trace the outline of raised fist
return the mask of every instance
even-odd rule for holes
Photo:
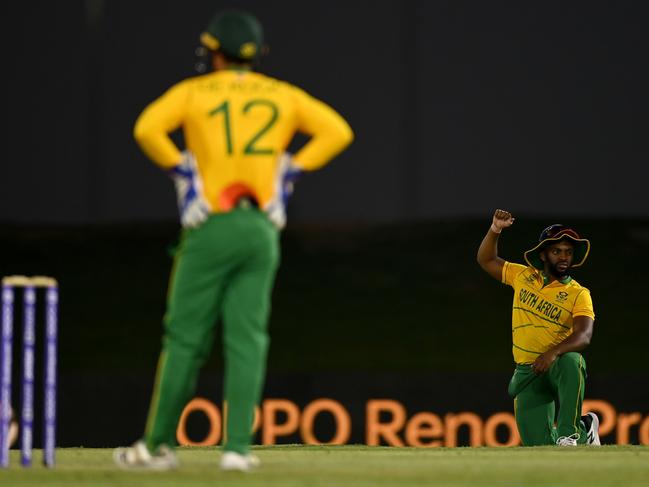
[[[515,219],[514,218],[509,211],[497,209],[494,214],[491,229],[496,233],[500,233],[504,227],[506,228],[512,225]]]

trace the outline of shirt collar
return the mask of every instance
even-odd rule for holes
[[[540,273],[542,280],[542,287],[544,287],[550,284],[548,276],[542,271],[540,271]],[[561,283],[559,284],[565,285],[569,283],[572,279],[572,277],[568,275],[562,278],[557,280],[556,282]]]

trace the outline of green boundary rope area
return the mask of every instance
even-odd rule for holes
[[[131,486],[146,487],[176,486],[180,487],[209,486],[394,486],[427,485],[461,487],[530,486],[567,486],[584,485],[589,487],[612,486],[645,486],[649,475],[649,446],[617,446],[562,448],[556,447],[512,448],[436,448],[430,449],[348,446],[311,446],[292,445],[254,448],[263,463],[261,469],[249,474],[222,472],[217,467],[221,452],[213,448],[183,448],[178,451],[181,467],[173,472],[122,471],[112,464],[112,449],[58,449],[58,465],[52,471],[39,466],[26,470],[18,465],[18,451],[12,451],[12,467],[0,472],[0,485],[19,487],[28,486]]]

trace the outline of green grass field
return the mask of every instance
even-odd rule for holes
[[[53,471],[39,466],[24,470],[18,464],[18,451],[12,451],[12,467],[0,473],[0,486],[133,486],[140,487],[183,486],[401,486],[420,485],[481,487],[504,486],[617,486],[628,487],[649,485],[649,446],[606,446],[599,448],[582,447],[561,449],[554,447],[520,448],[439,448],[429,449],[350,446],[322,447],[293,445],[254,448],[264,464],[261,469],[249,474],[219,472],[218,466],[219,452],[213,448],[185,448],[178,450],[182,468],[172,472],[121,471],[112,464],[112,450],[73,448],[58,450],[58,464]],[[40,452],[35,452],[35,459],[40,460]]]

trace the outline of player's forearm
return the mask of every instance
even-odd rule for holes
[[[578,352],[583,350],[589,346],[591,339],[591,335],[586,332],[581,332],[577,333],[574,333],[557,345],[550,350],[557,355],[562,355],[569,352]]]
[[[504,259],[498,257],[498,247],[497,247],[499,235],[502,230],[512,225],[514,219],[509,211],[497,209],[494,214],[490,228],[480,244],[477,255],[477,260],[482,269],[495,279],[500,280],[504,282],[503,272],[505,265]]]
[[[144,153],[155,163],[164,169],[168,169],[177,165],[182,158],[182,154],[166,133],[153,130],[144,130],[136,125],[134,136],[138,144]]]
[[[350,127],[346,123],[334,129],[324,133],[314,134],[307,144],[293,156],[295,160],[301,169],[307,170],[315,170],[323,166],[346,148],[354,140],[354,135]]]
[[[592,317],[583,315],[574,316],[573,328],[573,332],[564,340],[550,350],[557,355],[560,355],[569,352],[580,351],[586,348],[590,343],[592,337],[594,325],[594,321]]]
[[[477,261],[483,269],[491,262],[498,260],[498,245],[499,233],[495,232],[490,228],[480,244],[477,254]]]

